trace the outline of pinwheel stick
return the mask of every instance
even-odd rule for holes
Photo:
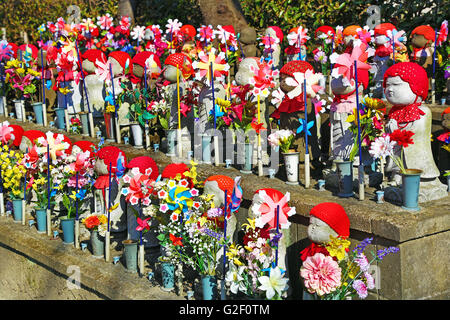
[[[67,94],[67,83],[68,82],[64,81],[64,88],[66,93],[64,93],[64,112],[66,127],[66,131],[69,132],[70,132],[70,124],[68,111]]]
[[[332,64],[330,60],[330,62],[330,73],[328,77],[328,81],[329,85],[328,89],[328,93],[331,95],[332,92],[331,87],[331,73],[333,68],[333,64]],[[332,57],[331,56],[334,52],[335,39],[335,35],[333,35],[332,40],[332,45],[330,57]],[[329,61],[330,59],[329,57]]]
[[[76,185],[75,190],[76,188],[75,201],[76,210],[75,227],[75,237],[74,242],[76,250],[77,249],[79,249],[79,225],[78,206],[78,199],[76,195],[78,194],[79,178],[79,174],[80,173],[76,172]]]
[[[47,115],[46,104],[46,100],[45,87],[46,89],[45,82],[45,75],[44,60],[43,55],[44,57],[44,51],[42,46],[41,51],[41,63],[42,69],[41,73],[42,87],[42,97],[43,117],[43,125],[46,126],[47,126]],[[42,33],[40,36],[42,43]]]
[[[261,137],[260,131],[259,129],[257,133],[258,137],[258,176],[263,176],[263,169],[262,156]],[[262,123],[261,122],[260,109],[260,95],[258,95],[257,98],[257,110],[258,124]]]
[[[279,229],[279,213],[280,207],[281,206],[277,205],[276,214],[276,237],[279,241],[278,237]],[[278,246],[278,241],[276,241],[275,262],[275,266],[278,266],[278,250],[279,244]]]
[[[182,158],[182,152],[181,133],[181,110],[180,91],[180,72],[179,65],[177,65],[177,98],[178,114],[177,112],[178,117],[178,121],[177,140],[178,156]]]
[[[46,214],[47,220],[47,235],[50,236],[51,236],[51,219],[50,200],[51,199],[50,192],[50,186],[51,182],[50,177],[50,157],[49,146],[47,143],[47,202],[47,216]]]
[[[22,203],[22,225],[25,225],[25,219],[26,201],[26,192],[27,180],[26,173],[25,171],[24,180],[24,197]]]
[[[2,175],[1,166],[0,167],[0,214],[1,216],[5,215],[4,199],[3,190],[3,179]]]
[[[145,258],[144,260],[145,255],[142,233],[143,233],[141,229],[140,233],[140,237],[139,254],[139,264],[140,276],[142,277],[144,274],[144,266]],[[142,207],[141,200],[139,200],[139,215],[142,220]]]
[[[115,121],[116,133],[116,137],[117,143],[121,143],[121,139],[120,128],[118,118],[117,107],[115,95],[114,81],[112,69],[112,65],[110,63],[110,75],[112,87],[112,94],[115,111]]]
[[[437,29],[435,29],[435,38],[434,42],[433,59],[433,71],[431,87],[431,99],[432,104],[435,104],[435,64],[436,58],[437,40]]]
[[[355,59],[354,64],[355,75],[356,97],[357,116],[358,132],[358,139],[359,161],[358,173],[359,189],[359,200],[364,200],[364,167],[362,161],[361,139],[360,113],[359,96],[358,84],[357,67],[357,62]]]
[[[212,107],[214,119],[214,130],[216,131],[217,127],[217,122],[215,102],[214,78],[214,73],[213,64],[211,61],[210,66],[210,77],[212,93],[213,105]],[[215,132],[214,135],[214,151],[215,165],[218,166],[220,161],[219,160],[219,141],[217,133]]]
[[[305,119],[305,129],[304,127],[305,135],[305,188],[309,188],[310,186],[310,158],[309,154],[308,137],[308,131],[307,127],[308,121],[307,100],[307,96],[306,77],[304,80],[304,99]]]
[[[227,259],[226,254],[227,246],[226,242],[226,238],[227,234],[226,235],[227,229],[227,206],[228,208],[227,201],[227,190],[225,190],[224,207],[224,231],[223,235],[224,239],[223,254],[223,275],[221,287],[221,300],[226,300],[225,284],[226,266]]]
[[[82,78],[84,93],[84,95],[88,109],[88,114],[90,130],[90,134],[93,139],[95,136],[94,127],[93,116],[91,112],[90,107],[87,91],[87,88],[85,82],[85,78],[82,65],[80,53],[78,47],[77,41],[75,41],[76,48],[77,52],[78,60],[79,65]]]
[[[148,150],[150,147],[150,142],[149,129],[149,125],[148,120],[146,120],[145,125],[145,133],[146,149]],[[144,84],[145,90],[147,93],[147,70],[145,64],[144,66]],[[147,102],[147,98],[145,95],[145,110],[147,110],[147,106],[148,100]]]
[[[108,262],[110,261],[110,218],[111,204],[111,200],[112,174],[112,164],[110,161],[109,167],[109,171],[108,198],[108,202],[107,209],[108,207],[107,220],[107,230],[105,234],[105,261]]]

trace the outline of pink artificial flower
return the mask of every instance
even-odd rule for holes
[[[199,195],[199,191],[197,189],[193,188],[190,192],[193,197],[198,196]]]
[[[177,222],[179,219],[179,217],[177,213],[172,213],[170,217],[171,221],[173,222]]]
[[[367,297],[368,293],[366,284],[361,280],[355,280],[352,285],[352,286],[356,291],[358,295],[361,299],[365,299]]]
[[[305,286],[309,293],[321,296],[334,292],[341,284],[341,269],[336,261],[331,257],[317,252],[314,256],[309,256],[304,262],[300,270],[300,274],[304,281]]]
[[[138,217],[137,220],[138,226],[136,228],[137,231],[143,231],[144,229],[149,230],[150,228],[148,222],[151,218],[150,217],[143,220]]]
[[[366,280],[367,288],[371,290],[374,289],[375,289],[375,280],[372,275],[368,272],[364,272],[364,276]]]
[[[365,272],[369,270],[370,265],[368,261],[366,256],[362,253],[358,255],[355,260],[354,260],[356,264],[357,264],[361,271]]]
[[[205,26],[207,25],[202,25],[201,27],[197,29],[198,31],[197,37],[199,37],[199,39],[201,42],[208,41],[212,41],[215,37],[212,25]]]
[[[7,144],[10,139],[11,139],[13,135],[11,133],[13,132],[13,128],[9,126],[9,122],[7,121],[6,121],[1,124],[0,125],[0,139],[1,143],[6,144]]]
[[[169,209],[168,205],[166,204],[161,204],[159,209],[162,213],[166,213]]]

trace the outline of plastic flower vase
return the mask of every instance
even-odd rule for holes
[[[211,164],[211,136],[207,135],[202,135],[202,163],[207,164]]]
[[[140,124],[136,123],[132,123],[131,126],[132,136],[133,134],[134,147],[139,149],[143,148],[143,130]]]
[[[128,239],[128,240],[121,241],[124,247],[124,253],[126,270],[129,272],[137,272],[137,241]]]
[[[353,187],[353,161],[335,161],[336,166],[339,180],[339,189],[338,196],[342,198],[346,198],[354,196]]]
[[[161,270],[162,278],[163,290],[168,291],[170,291],[174,289],[175,278],[174,271],[175,267],[174,266],[171,262],[161,262]]]
[[[4,106],[5,98],[4,96],[0,96],[0,115],[5,115],[5,110]]]
[[[166,129],[167,136],[166,134],[167,140],[167,156],[174,156],[175,154],[175,147],[176,133],[176,129],[168,129],[167,131]]]
[[[214,276],[209,275],[206,275],[202,276],[202,286],[203,300],[213,300],[216,298],[217,294],[217,278]]]
[[[97,230],[93,230],[92,232],[91,230],[90,240],[92,251],[94,258],[103,258],[104,256],[104,244],[105,246],[104,240],[100,235],[98,231]]]
[[[104,115],[105,122],[106,136],[106,141],[115,141],[113,136],[114,132],[113,130],[114,124],[113,125],[114,118],[113,114],[109,112],[105,112]]]
[[[23,215],[22,208],[22,199],[12,199],[13,206],[13,210],[14,222],[18,222],[17,223],[22,221],[22,213]]]
[[[62,216],[64,217],[60,217],[60,221],[61,227],[63,234],[63,240],[64,244],[73,244],[74,242],[74,234],[75,222],[75,218],[69,218],[66,216]]]
[[[88,114],[86,113],[81,113],[80,116],[82,127],[82,135],[87,136],[89,136],[89,125]]]
[[[286,184],[291,185],[299,185],[298,178],[299,156],[299,152],[289,152],[287,153],[282,153],[284,160],[286,172],[286,175],[287,179]]]
[[[35,102],[37,103],[33,103],[32,105],[36,120],[36,123],[40,125],[43,125],[43,103],[41,102]]]
[[[415,211],[420,210],[418,203],[419,192],[420,184],[420,175],[422,174],[422,170],[416,169],[406,169],[406,173],[402,173],[402,192],[403,204],[402,208],[407,210],[411,210]]]
[[[35,212],[37,224],[37,232],[40,233],[46,233],[47,231],[47,209],[37,208],[36,207]]]
[[[63,108],[57,108],[55,109],[56,119],[56,124],[57,128],[61,130],[65,130],[65,109]]]
[[[241,173],[248,174],[252,173],[252,168],[253,148],[253,144],[249,143],[245,143],[244,148],[244,163],[242,168],[240,171]]]

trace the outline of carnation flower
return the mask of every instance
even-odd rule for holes
[[[367,297],[368,293],[366,284],[361,280],[355,280],[352,285],[352,286],[356,291],[358,295],[361,299],[365,299]]]
[[[300,270],[300,274],[304,281],[305,286],[309,293],[315,293],[321,296],[328,294],[336,290],[341,284],[341,269],[336,261],[331,257],[317,252],[315,255],[307,258],[304,262]]]
[[[375,139],[375,141],[371,144],[369,152],[370,155],[375,158],[385,158],[393,154],[393,150],[396,143],[395,141],[391,141],[391,139],[389,135],[384,135],[386,136],[381,136]]]
[[[355,260],[354,260],[355,262],[361,270],[361,271],[365,272],[369,270],[370,265],[368,261],[366,256],[363,254],[359,254]]]

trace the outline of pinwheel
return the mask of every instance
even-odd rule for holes
[[[70,143],[64,142],[64,137],[62,134],[58,134],[55,139],[53,132],[46,132],[46,137],[39,137],[38,142],[42,147],[38,147],[38,153],[43,154],[49,152],[52,161],[56,161],[56,158],[62,155],[64,151],[70,147]]]
[[[201,27],[197,29],[198,33],[197,36],[201,42],[203,42],[207,43],[207,41],[212,41],[215,37],[214,31],[212,25],[207,25],[209,26],[203,25]]]
[[[277,90],[272,91],[272,97],[271,101],[272,105],[274,105],[277,109],[283,100],[284,100],[285,94],[281,89],[282,88],[278,88]]]
[[[149,175],[143,174],[140,173],[139,168],[134,168],[130,171],[132,175],[125,175],[123,179],[125,183],[129,184],[129,187],[124,187],[121,192],[122,195],[126,196],[126,201],[133,205],[137,205],[141,200],[144,205],[148,206],[151,202],[150,197],[153,191],[154,181],[149,178]],[[149,172],[151,174],[151,168]]]
[[[137,231],[150,230],[150,226],[149,226],[148,222],[151,218],[150,217],[143,220],[142,219],[138,217],[137,220],[138,226],[136,228]]]
[[[211,81],[211,77],[210,73],[211,65],[212,63],[213,71],[213,78],[218,78],[226,76],[230,67],[226,62],[225,58],[225,54],[221,51],[216,57],[216,49],[212,48],[208,55],[205,51],[200,51],[198,55],[199,61],[194,61],[192,64],[192,68],[200,70],[196,74],[196,79],[201,80],[206,76],[209,82]]]
[[[306,77],[306,86],[307,96],[314,98],[316,95],[316,93],[323,89],[318,83],[323,74],[317,73],[309,69],[304,73],[297,72],[293,73],[294,78],[290,77],[286,78],[286,84],[290,86],[294,87],[294,89],[287,93],[288,97],[291,99],[301,95],[303,92],[303,84]]]
[[[101,61],[97,59],[96,61],[96,65],[98,66],[95,71],[95,73],[99,78],[100,81],[108,82],[108,84],[111,80],[111,76],[110,69],[111,61],[109,60],[105,61]]]
[[[13,53],[12,48],[11,48],[6,40],[1,40],[0,43],[0,61],[3,60],[9,60],[11,57]]]
[[[279,43],[279,39],[274,37],[266,36],[264,36],[260,38],[261,42],[260,45],[265,45],[263,46],[267,49],[271,49],[273,47],[271,46]]]
[[[225,114],[217,103],[216,102],[214,109],[211,109],[209,113],[209,114],[214,116],[218,118],[224,116],[224,114]]]
[[[97,25],[103,30],[109,30],[113,25],[113,19],[108,12],[106,15],[99,17],[97,17]]]
[[[366,26],[362,29],[358,29],[357,31],[358,37],[361,41],[363,43],[367,45],[368,44],[372,41],[372,37],[374,33],[374,31],[369,29],[369,28],[370,27]]]
[[[193,204],[192,195],[189,188],[177,186],[170,189],[168,193],[168,197],[166,199],[168,209],[177,214],[181,212],[185,213],[187,211],[191,208]]]
[[[9,126],[9,122],[8,121],[4,121],[1,125],[0,123],[0,139],[1,143],[6,144],[8,143],[13,136],[11,133],[13,132],[13,128]]]
[[[309,131],[314,125],[314,121],[311,121],[306,124],[306,120],[302,118],[299,118],[300,125],[297,129],[296,133],[298,134],[302,132],[304,132],[308,135],[311,136],[311,132]]]
[[[394,29],[395,30],[387,30],[387,37],[388,37],[390,41],[390,45],[394,44],[395,47],[403,47],[406,40],[405,31],[401,30],[402,31],[398,31]]]
[[[437,46],[442,46],[443,44],[443,43],[447,41],[448,33],[448,21],[446,20],[444,20],[441,25],[438,38],[437,39]]]
[[[263,201],[263,203],[254,205],[254,209],[257,215],[255,223],[255,226],[259,228],[264,228],[268,224],[270,229],[276,229],[277,227],[276,223],[277,217],[276,211],[278,205],[280,209],[279,220],[279,225],[282,229],[286,229],[290,226],[290,222],[288,221],[288,217],[295,214],[295,207],[289,207],[287,204],[290,198],[290,194],[288,191],[281,199],[277,193],[273,194],[273,198],[268,195],[265,190],[260,190],[259,194]]]
[[[256,96],[260,96],[263,98],[267,97],[269,94],[268,88],[275,88],[276,84],[273,78],[279,75],[279,70],[275,69],[273,71],[272,66],[273,62],[266,63],[262,61],[258,64],[258,68],[256,68],[252,65],[249,67],[251,72],[255,75],[249,79],[249,83],[254,86],[252,93]]]
[[[132,39],[137,40],[138,45],[141,40],[144,39],[145,32],[146,28],[143,26],[135,26],[131,32],[130,34],[132,38]]]
[[[241,181],[241,177],[237,176],[234,180],[234,184],[233,191],[231,196],[231,200],[229,204],[229,208],[230,212],[227,216],[228,219],[230,214],[239,210],[241,202],[243,197],[243,193],[242,189],[240,185]]]
[[[357,61],[357,69],[368,70],[372,67],[366,62],[369,56],[373,55],[373,49],[367,49],[367,44],[362,43],[358,46],[354,47],[351,54],[345,53],[340,55],[335,53],[330,56],[330,60],[333,65],[335,65],[332,72],[332,77],[336,78],[342,75],[349,81],[354,83],[355,75],[354,65],[354,61]]]
[[[295,28],[288,34],[287,38],[288,38],[289,45],[298,47],[305,44],[307,40],[311,39],[309,38],[311,37],[307,36],[308,29],[301,26],[297,27],[299,28]]]

